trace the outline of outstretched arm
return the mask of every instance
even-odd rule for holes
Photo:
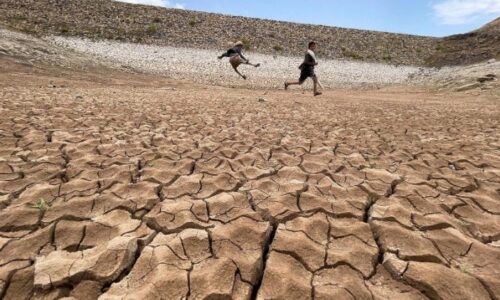
[[[229,57],[228,52],[223,53],[222,55],[218,56],[218,59],[221,59],[225,57]]]
[[[235,52],[244,60],[248,62],[248,58],[247,60],[244,55],[242,53],[242,48],[239,48],[239,47],[234,50],[236,50]]]

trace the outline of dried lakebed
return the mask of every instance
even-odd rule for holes
[[[272,299],[496,299],[500,297],[500,153],[499,108],[496,99],[453,94],[446,96],[412,91],[334,91],[317,98],[294,91],[257,91],[188,84],[129,75],[95,74],[87,78],[84,73],[41,74],[18,67],[0,73],[0,297],[6,299],[54,299],[66,296],[75,299]]]

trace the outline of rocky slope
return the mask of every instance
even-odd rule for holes
[[[500,18],[498,18],[479,29],[470,33],[455,35],[441,39],[436,46],[436,50],[433,55],[429,58],[428,62],[430,65],[441,66],[449,65],[468,64],[480,62],[494,58],[500,59]]]
[[[262,53],[277,55],[300,55],[308,41],[314,39],[321,44],[320,54],[326,58],[337,58],[394,64],[426,66],[465,65],[500,57],[500,18],[475,31],[443,38],[437,38],[342,28],[301,24],[197,12],[140,5],[135,5],[107,0],[3,0],[0,3],[0,23],[11,28],[39,35],[49,34],[84,37],[94,39],[107,39],[167,46],[210,49],[217,48],[225,48],[230,41],[243,40],[247,49]]]
[[[19,30],[40,35],[49,34],[75,36],[97,39],[107,39],[167,46],[210,49],[217,48],[225,48],[230,41],[243,40],[247,48],[261,53],[279,55],[295,55],[300,54],[308,41],[314,39],[321,44],[320,54],[324,57],[408,65],[431,66],[460,65],[476,63],[500,56],[500,18],[475,31],[443,38],[437,38],[342,28],[301,24],[197,12],[140,5],[135,5],[107,0],[2,0],[0,4],[0,23]]]
[[[452,92],[450,91],[464,92],[473,95],[486,94],[490,94],[500,99],[500,82],[498,79],[500,72],[500,61],[492,61],[465,66],[459,66],[445,67],[438,69],[431,70],[427,69],[422,69],[418,72],[410,75],[408,82],[415,85],[424,85],[435,89],[440,92]]]
[[[249,49],[268,54],[300,55],[308,41],[314,39],[321,44],[320,55],[324,57],[410,65],[424,65],[434,52],[438,40],[434,38],[389,33],[321,26],[317,26],[221,15],[138,5],[134,5],[108,0],[1,0],[0,5],[0,23],[13,28],[40,35],[52,34],[76,36],[97,39],[108,39],[178,47],[203,48],[226,48],[228,41],[243,40]]]

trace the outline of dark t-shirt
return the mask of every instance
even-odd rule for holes
[[[305,81],[308,77],[315,78],[316,76],[314,70],[315,65],[316,61],[314,57],[308,51],[305,55],[304,61],[300,66],[301,72],[299,80],[301,83]]]
[[[304,61],[299,68],[302,70],[304,69],[313,70],[316,62],[313,56],[308,52],[306,52],[305,56]]]
[[[313,68],[314,68],[314,65],[316,62],[313,56],[308,52],[306,52],[305,59],[305,63]]]
[[[226,57],[231,57],[235,55],[240,55],[243,59],[247,59],[242,55],[242,51],[241,47],[234,47],[229,49],[221,56]]]

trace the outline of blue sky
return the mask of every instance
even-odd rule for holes
[[[234,15],[315,24],[319,24],[344,27],[434,36],[443,36],[471,31],[500,16],[500,0],[341,0],[119,0],[126,2],[136,3]]]

